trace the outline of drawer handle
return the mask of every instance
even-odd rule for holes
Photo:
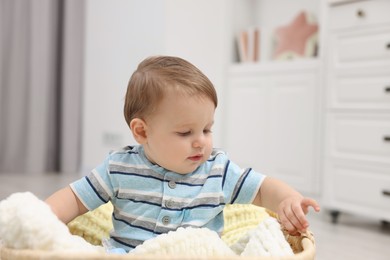
[[[390,191],[388,190],[384,190],[383,189],[382,194],[386,196],[390,196]]]
[[[390,43],[387,43],[386,46],[387,49],[390,50]]]
[[[385,87],[384,91],[387,93],[390,93],[390,86],[386,86],[388,87]]]
[[[390,142],[390,136],[384,136],[383,139],[385,142]]]
[[[360,18],[361,18],[365,17],[365,13],[362,9],[358,9],[356,13],[356,15]]]

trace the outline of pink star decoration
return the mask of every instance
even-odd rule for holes
[[[303,11],[297,15],[291,23],[285,26],[280,27],[275,30],[275,46],[273,55],[273,59],[290,59],[298,57],[316,56],[317,39],[318,25],[316,24],[309,23],[307,17],[306,13]]]

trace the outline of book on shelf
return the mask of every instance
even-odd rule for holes
[[[237,42],[239,61],[242,62],[258,62],[260,58],[260,29],[256,27],[250,27],[239,31],[237,38]]]

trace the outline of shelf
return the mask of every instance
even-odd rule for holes
[[[247,74],[263,72],[272,73],[278,73],[282,71],[292,71],[311,70],[320,69],[320,59],[299,59],[301,60],[285,61],[267,61],[256,63],[235,63],[230,66],[229,71],[229,75],[236,74]]]
[[[350,3],[354,2],[358,2],[363,1],[365,0],[328,0],[328,4],[331,5],[341,5]]]
[[[235,53],[234,61],[241,60],[252,60],[254,55],[249,55],[256,52],[251,49],[254,47],[253,39],[257,39],[253,35],[254,28],[259,29],[260,37],[257,41],[259,45],[255,48],[259,54],[259,60],[262,62],[275,61],[273,56],[275,45],[275,32],[278,31],[278,35],[283,37],[291,34],[292,28],[298,28],[308,31],[314,30],[313,23],[319,24],[318,35],[320,39],[321,24],[320,26],[321,6],[320,1],[304,0],[289,1],[277,0],[234,0],[232,3],[231,32],[236,44],[233,53]],[[283,42],[276,49],[278,61],[286,59],[286,56],[290,55],[289,50],[286,50]],[[311,34],[305,33],[309,35],[308,42],[313,42],[315,38],[315,34]],[[312,52],[310,47],[305,50],[305,54]],[[321,49],[317,49],[317,57],[320,56]],[[295,55],[297,49],[295,45],[292,49]],[[301,15],[303,12],[307,15],[303,19]],[[240,44],[239,46],[237,38],[240,34]]]

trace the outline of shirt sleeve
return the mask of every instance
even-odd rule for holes
[[[110,156],[107,156],[104,162],[91,171],[88,175],[70,184],[71,188],[76,195],[88,210],[92,210],[98,207],[103,204],[107,203],[114,196],[113,187],[110,176],[109,171],[109,164]]]
[[[232,161],[228,160],[226,164],[225,172],[224,191],[225,196],[228,202],[232,204],[234,203],[245,204],[252,203],[256,196],[259,190],[262,183],[266,176],[265,175],[255,171],[250,168],[244,169],[241,168]]]

